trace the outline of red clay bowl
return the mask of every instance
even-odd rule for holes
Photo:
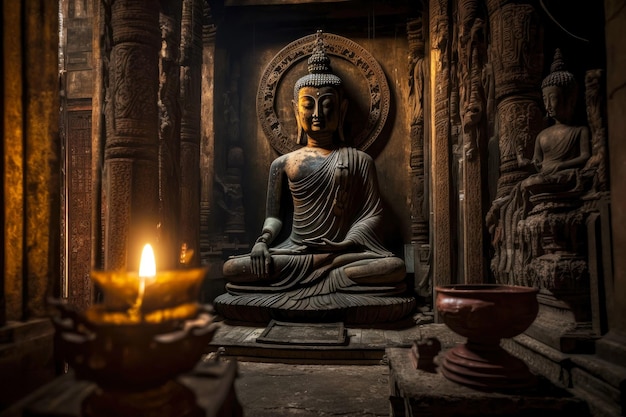
[[[459,284],[436,287],[436,307],[445,324],[456,333],[473,341],[494,341],[504,338],[511,338],[525,331],[534,321],[538,313],[537,288],[494,284]]]

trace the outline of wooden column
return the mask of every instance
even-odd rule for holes
[[[145,243],[156,243],[158,220],[158,148],[159,144],[157,99],[158,95],[158,55],[161,48],[161,38],[159,28],[159,4],[157,0],[114,0],[111,5],[111,19],[110,28],[112,36],[106,118],[107,134],[104,157],[105,219],[105,269],[138,269],[142,248]]]
[[[407,21],[407,30],[409,50],[409,84],[408,109],[410,120],[410,139],[411,197],[411,242],[413,249],[413,269],[415,276],[415,292],[422,297],[428,297],[432,291],[432,278],[430,274],[430,251],[429,226],[427,221],[429,204],[426,200],[425,161],[425,142],[424,111],[426,59],[424,18],[425,10],[419,10],[417,18]]]
[[[2,269],[0,278],[0,410],[5,410],[12,404],[55,376],[54,330],[48,317],[47,296],[60,296],[60,174],[58,36],[58,2],[34,0],[2,0],[0,4],[2,19],[1,32],[0,65],[3,81],[0,85],[0,107],[3,113],[0,128],[3,149],[0,155],[0,170],[2,174],[0,221],[0,264]]]
[[[46,296],[59,295],[60,193],[59,167],[60,147],[58,130],[59,122],[58,61],[58,2],[21,1],[17,2],[7,0],[2,2],[3,23],[2,28],[2,72],[5,80],[1,87],[3,116],[2,128],[3,142],[2,171],[3,178],[2,205],[2,257],[3,269],[0,280],[0,327],[8,321],[17,321],[46,316]]]
[[[465,283],[478,283],[487,282],[486,269],[487,262],[484,247],[485,224],[484,219],[484,201],[487,187],[482,178],[486,177],[488,130],[486,96],[483,80],[483,72],[487,58],[486,29],[486,18],[483,14],[480,0],[459,0],[457,7],[455,50],[458,61],[456,65],[459,95],[459,116],[461,141],[459,145],[460,169],[459,211],[461,215],[459,251],[462,255],[459,267],[460,277]]]
[[[452,280],[453,267],[452,260],[450,186],[450,102],[449,98],[450,90],[450,27],[448,3],[439,1],[430,1],[429,6],[430,38],[430,77],[429,90],[430,126],[429,137],[431,153],[430,168],[432,216],[430,220],[431,224],[433,259],[432,263],[433,271],[433,286],[450,284]]]

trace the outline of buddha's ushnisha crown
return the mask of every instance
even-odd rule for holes
[[[568,89],[576,86],[576,81],[574,76],[571,72],[567,71],[566,66],[561,51],[557,48],[555,52],[554,58],[550,68],[550,74],[544,78],[541,87],[542,89],[546,87],[555,86]]]
[[[308,74],[296,81],[294,88],[294,99],[297,100],[299,90],[304,87],[323,87],[328,86],[337,88],[341,86],[342,81],[337,75],[333,74],[330,64],[330,59],[325,52],[325,46],[322,35],[322,31],[318,30],[316,34],[315,46],[312,54],[308,60]]]

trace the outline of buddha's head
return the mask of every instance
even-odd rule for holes
[[[550,74],[542,81],[542,93],[544,103],[548,116],[559,122],[564,123],[570,121],[574,113],[577,94],[577,84],[574,75],[567,70],[560,50],[558,48],[555,53]]]
[[[298,127],[298,133],[297,140],[299,144],[306,144],[307,137],[318,139],[337,139],[344,142],[342,127],[347,107],[347,100],[343,97],[342,81],[338,76],[332,73],[329,57],[325,54],[321,31],[318,31],[314,51],[308,61],[308,74],[299,79],[295,84],[293,105]]]

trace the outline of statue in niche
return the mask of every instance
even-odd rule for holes
[[[596,335],[591,323],[593,313],[590,303],[590,270],[588,260],[587,221],[588,215],[584,205],[597,173],[587,165],[590,158],[590,132],[587,126],[576,124],[575,110],[578,87],[574,75],[565,69],[561,52],[557,50],[549,73],[542,82],[542,94],[547,115],[554,121],[552,125],[540,131],[536,137],[533,159],[519,157],[519,166],[532,169],[533,173],[517,183],[505,197],[490,211],[487,220],[492,232],[494,249],[492,269],[499,283],[532,286],[543,291],[540,300],[541,312],[527,333],[561,352],[587,352]]]
[[[270,167],[265,220],[261,233],[249,254],[232,258],[225,262],[223,269],[227,292],[215,300],[216,310],[227,318],[249,321],[267,321],[271,318],[319,320],[331,319],[354,322],[393,321],[410,313],[414,305],[413,298],[404,297],[406,269],[403,261],[384,248],[381,240],[382,210],[374,162],[365,152],[344,145],[342,125],[348,104],[342,90],[342,80],[331,71],[330,60],[324,50],[322,35],[318,32],[315,49],[308,61],[308,74],[295,83],[293,106],[298,126],[297,140],[303,147],[274,159]],[[283,193],[289,191],[294,210],[291,221],[286,221]],[[276,239],[287,224],[292,224],[289,236],[282,241]]]
[[[590,157],[590,136],[588,127],[576,125],[574,119],[578,87],[574,75],[566,70],[561,52],[557,48],[551,67],[551,71],[542,82],[542,94],[547,114],[555,123],[541,131],[536,137],[533,159],[518,157],[518,164],[535,172],[514,186],[509,194],[494,206],[487,217],[487,224],[491,230],[495,252],[492,262],[492,269],[500,281],[521,285],[538,285],[525,270],[532,259],[557,250],[575,250],[575,238],[571,236],[572,224],[568,213],[582,205],[579,197],[589,190],[592,180],[584,171],[585,164]],[[553,226],[546,229],[539,227],[545,220]]]
[[[574,126],[574,114],[577,95],[577,84],[573,74],[566,70],[560,50],[557,48],[551,68],[551,72],[542,82],[542,91],[544,104],[548,115],[554,121],[553,125],[541,131],[536,138],[533,160],[521,159],[521,165],[533,165],[538,172],[530,176],[521,183],[522,190],[530,196],[545,193],[567,192],[572,193],[579,193],[583,191],[584,187],[581,171],[590,156],[590,136],[588,126]]]

